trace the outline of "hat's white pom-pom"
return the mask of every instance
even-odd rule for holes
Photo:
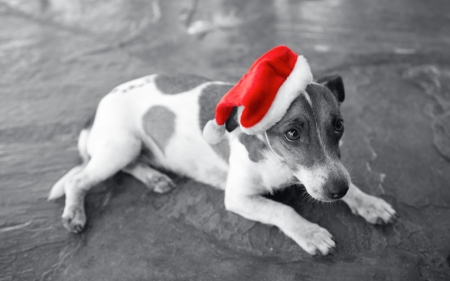
[[[208,121],[203,131],[203,138],[210,144],[215,144],[219,143],[225,134],[226,129],[224,125],[221,126],[217,124],[216,119],[211,119],[213,120]]]

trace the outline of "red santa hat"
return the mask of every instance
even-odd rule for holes
[[[285,46],[277,46],[266,53],[256,60],[245,75],[239,80],[237,84],[224,95],[216,107],[215,119],[209,121],[206,125],[203,131],[203,137],[208,143],[215,144],[221,140],[225,133],[225,123],[229,117],[234,107],[238,107],[239,124],[242,131],[247,134],[251,135],[264,132],[280,120],[284,116],[292,102],[305,90],[308,84],[312,83],[312,76],[309,65],[304,57],[298,55]]]

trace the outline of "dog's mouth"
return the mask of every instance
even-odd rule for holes
[[[308,195],[309,196],[313,199],[317,201],[329,203],[335,202],[339,200],[341,198],[335,199],[331,198],[327,196],[319,195],[317,193],[313,194],[306,189],[306,187],[305,186],[305,191]]]
[[[300,189],[299,193],[300,193],[301,198],[309,198],[313,201],[317,201],[330,203],[339,200],[339,199],[328,198],[319,194],[310,192],[306,186],[297,179],[293,179],[293,180],[289,182],[282,186],[284,189],[284,187],[288,187],[295,186],[295,187]]]
[[[306,185],[305,187],[306,191],[309,195],[310,196],[315,199],[322,202],[334,202],[343,198],[346,194],[349,188],[349,186],[346,182],[340,183],[342,184],[331,182],[333,183],[328,183],[324,186],[312,188],[310,190]]]
[[[332,169],[320,166],[309,168],[300,167],[293,173],[298,183],[302,184],[309,196],[318,201],[325,202],[334,202],[344,197],[349,189],[350,179],[348,172],[344,169]]]
[[[326,187],[319,187],[313,188],[309,187],[309,188],[299,181],[295,180],[285,186],[290,186],[294,185],[299,187],[302,191],[302,194],[306,195],[306,197],[309,197],[317,201],[331,203],[331,202],[335,202],[343,198],[347,192],[348,188],[349,187],[344,187],[340,188],[344,191],[340,191],[340,194],[332,193],[331,195],[329,190],[328,192]]]
[[[341,199],[335,199],[323,198],[321,199],[317,199],[318,201],[328,203],[336,202],[337,201]]]

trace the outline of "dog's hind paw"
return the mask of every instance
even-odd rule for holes
[[[86,222],[86,216],[83,208],[77,207],[66,207],[62,216],[62,222],[65,228],[69,231],[75,233],[80,233],[83,229]]]
[[[365,194],[358,203],[350,207],[353,213],[361,216],[368,222],[372,224],[384,225],[393,222],[397,217],[396,211],[392,207],[392,206],[385,201],[383,199],[368,195]]]

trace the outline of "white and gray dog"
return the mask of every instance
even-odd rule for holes
[[[330,77],[309,83],[304,91],[295,98],[282,118],[274,125],[262,133],[250,135],[243,132],[239,125],[239,111],[235,109],[226,122],[226,135],[219,143],[212,145],[203,139],[202,132],[208,121],[214,118],[216,105],[234,85],[228,83],[213,81],[193,75],[151,75],[119,85],[101,100],[93,122],[89,122],[81,132],[78,147],[83,163],[70,171],[54,185],[49,196],[50,200],[66,195],[62,223],[67,230],[77,233],[81,232],[86,222],[84,207],[84,198],[89,189],[120,171],[130,174],[142,182],[150,189],[159,193],[169,192],[175,185],[163,171],[171,171],[225,191],[225,208],[248,219],[276,226],[310,254],[326,255],[335,250],[335,243],[330,233],[325,229],[304,219],[289,206],[267,199],[263,195],[301,181],[310,196],[321,201],[331,202],[342,198],[352,211],[373,224],[390,223],[396,214],[392,207],[383,200],[364,193],[351,182],[349,174],[340,161],[339,143],[344,131],[343,122],[339,107],[345,96],[342,79],[338,76]]]

